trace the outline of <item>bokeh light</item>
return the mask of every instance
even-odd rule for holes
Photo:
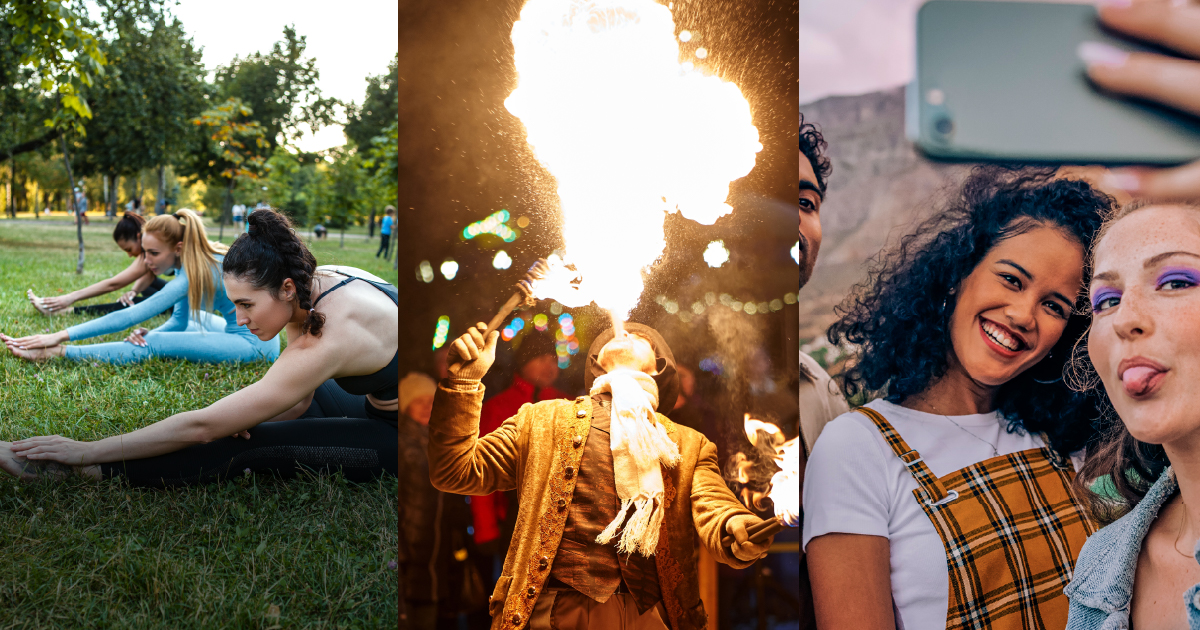
[[[493,259],[493,268],[501,270],[508,269],[512,263],[512,258],[503,250],[499,250]]]
[[[798,240],[790,250],[791,256],[798,264],[799,262],[799,245]]]
[[[436,350],[443,346],[446,342],[450,326],[450,320],[448,316],[443,315],[438,318],[433,341],[432,349]]]
[[[703,254],[703,258],[708,265],[713,268],[719,268],[729,260],[729,252],[722,240],[717,240],[709,243]]]
[[[416,277],[424,283],[432,283],[434,279],[434,274],[432,266],[428,260],[422,260],[418,266]]]
[[[458,263],[452,259],[447,259],[440,265],[440,271],[447,281],[452,280],[456,277],[459,268]]]

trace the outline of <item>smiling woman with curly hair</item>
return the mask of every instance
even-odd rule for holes
[[[1063,627],[1068,603],[1062,593],[1085,537],[1095,529],[1070,491],[1075,466],[1067,456],[1081,450],[1094,435],[1095,401],[1060,382],[1064,364],[1087,326],[1086,309],[1079,309],[1085,252],[1113,200],[1083,182],[1055,178],[1053,171],[976,168],[951,204],[874,260],[868,281],[857,286],[838,309],[840,319],[827,332],[830,342],[857,345],[856,357],[842,377],[846,396],[878,397],[866,406],[831,421],[814,446],[804,479],[804,540],[820,628]]]

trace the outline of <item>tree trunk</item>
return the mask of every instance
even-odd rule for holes
[[[233,203],[233,199],[232,190],[234,189],[236,178],[231,178],[226,191],[226,202],[224,205],[219,222],[219,231],[218,242],[223,242],[223,229],[227,215],[231,216],[231,211]]]
[[[372,207],[369,218],[368,231],[368,240],[372,239],[374,235],[375,229],[375,211],[374,207]]]
[[[76,274],[82,274],[84,269],[85,255],[84,242],[82,234],[82,213],[78,207],[76,207],[76,221],[78,245],[78,260]],[[60,136],[63,150],[65,167],[68,175],[72,197],[72,203],[74,203],[74,196],[75,182],[70,163],[70,159],[65,135]]]
[[[344,220],[342,223],[339,246],[340,248],[344,248],[344,239],[347,221]]]
[[[161,209],[163,206],[163,201],[165,198],[165,166],[161,165],[158,168],[158,181],[155,205],[155,214],[161,214]]]

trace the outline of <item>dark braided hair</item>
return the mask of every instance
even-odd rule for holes
[[[265,289],[278,299],[283,282],[290,278],[294,283],[299,307],[308,310],[308,316],[301,325],[301,333],[319,336],[326,317],[313,309],[312,280],[317,264],[314,256],[295,233],[289,219],[271,209],[260,209],[251,213],[247,219],[249,230],[238,237],[230,247],[223,261],[223,273],[251,283],[257,289]]]
[[[131,242],[139,242],[143,227],[146,221],[140,214],[130,212],[126,212],[124,215],[116,224],[113,231],[113,239],[118,243],[122,241]]]

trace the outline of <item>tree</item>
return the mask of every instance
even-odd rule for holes
[[[41,134],[0,149],[0,154],[8,157],[42,147],[56,139],[68,127],[82,133],[82,122],[92,117],[91,109],[83,96],[84,89],[93,85],[93,79],[104,74],[105,56],[86,16],[86,8],[82,1],[73,3],[50,0],[24,0],[0,4],[0,16],[6,26],[0,46],[3,51],[0,66],[0,86],[22,85],[27,79],[36,79],[37,90],[58,95],[59,107],[50,111]],[[29,73],[11,73],[5,68],[28,68]],[[11,57],[16,57],[17,64],[11,64]],[[24,85],[27,91],[34,86]]]
[[[87,126],[88,133],[77,156],[77,167],[81,174],[101,173],[108,183],[109,198],[105,202],[115,211],[117,177],[132,175],[146,169],[157,168],[159,177],[157,201],[164,197],[164,166],[176,160],[186,147],[192,120],[204,109],[204,71],[199,52],[195,50],[181,23],[175,18],[169,19],[151,3],[104,2],[104,21],[113,38],[103,44],[109,63],[109,71],[92,90],[95,117]]]
[[[211,145],[209,150],[219,155],[220,162],[212,164],[211,168],[221,168],[214,174],[226,182],[226,202],[223,206],[218,241],[222,238],[226,215],[232,206],[232,192],[239,178],[257,179],[263,167],[268,143],[264,137],[264,129],[257,121],[249,120],[252,110],[236,98],[230,98],[224,104],[206,111],[192,121],[195,126],[204,130]]]
[[[396,127],[398,106],[398,92],[397,79],[398,75],[397,58],[392,59],[386,74],[369,77],[364,102],[360,105],[353,103],[346,104],[347,123],[344,127],[345,134],[361,153],[368,151],[374,146],[373,142],[378,136],[383,135],[389,126]]]
[[[317,85],[319,74],[313,57],[305,58],[306,37],[297,35],[293,26],[284,28],[284,39],[274,44],[270,54],[254,53],[243,59],[236,59],[227,66],[219,67],[214,76],[219,98],[237,98],[253,111],[251,119],[262,125],[265,139],[272,150],[279,145],[299,138],[302,134],[301,125],[306,125],[314,131],[333,122],[336,99],[323,97]]]

